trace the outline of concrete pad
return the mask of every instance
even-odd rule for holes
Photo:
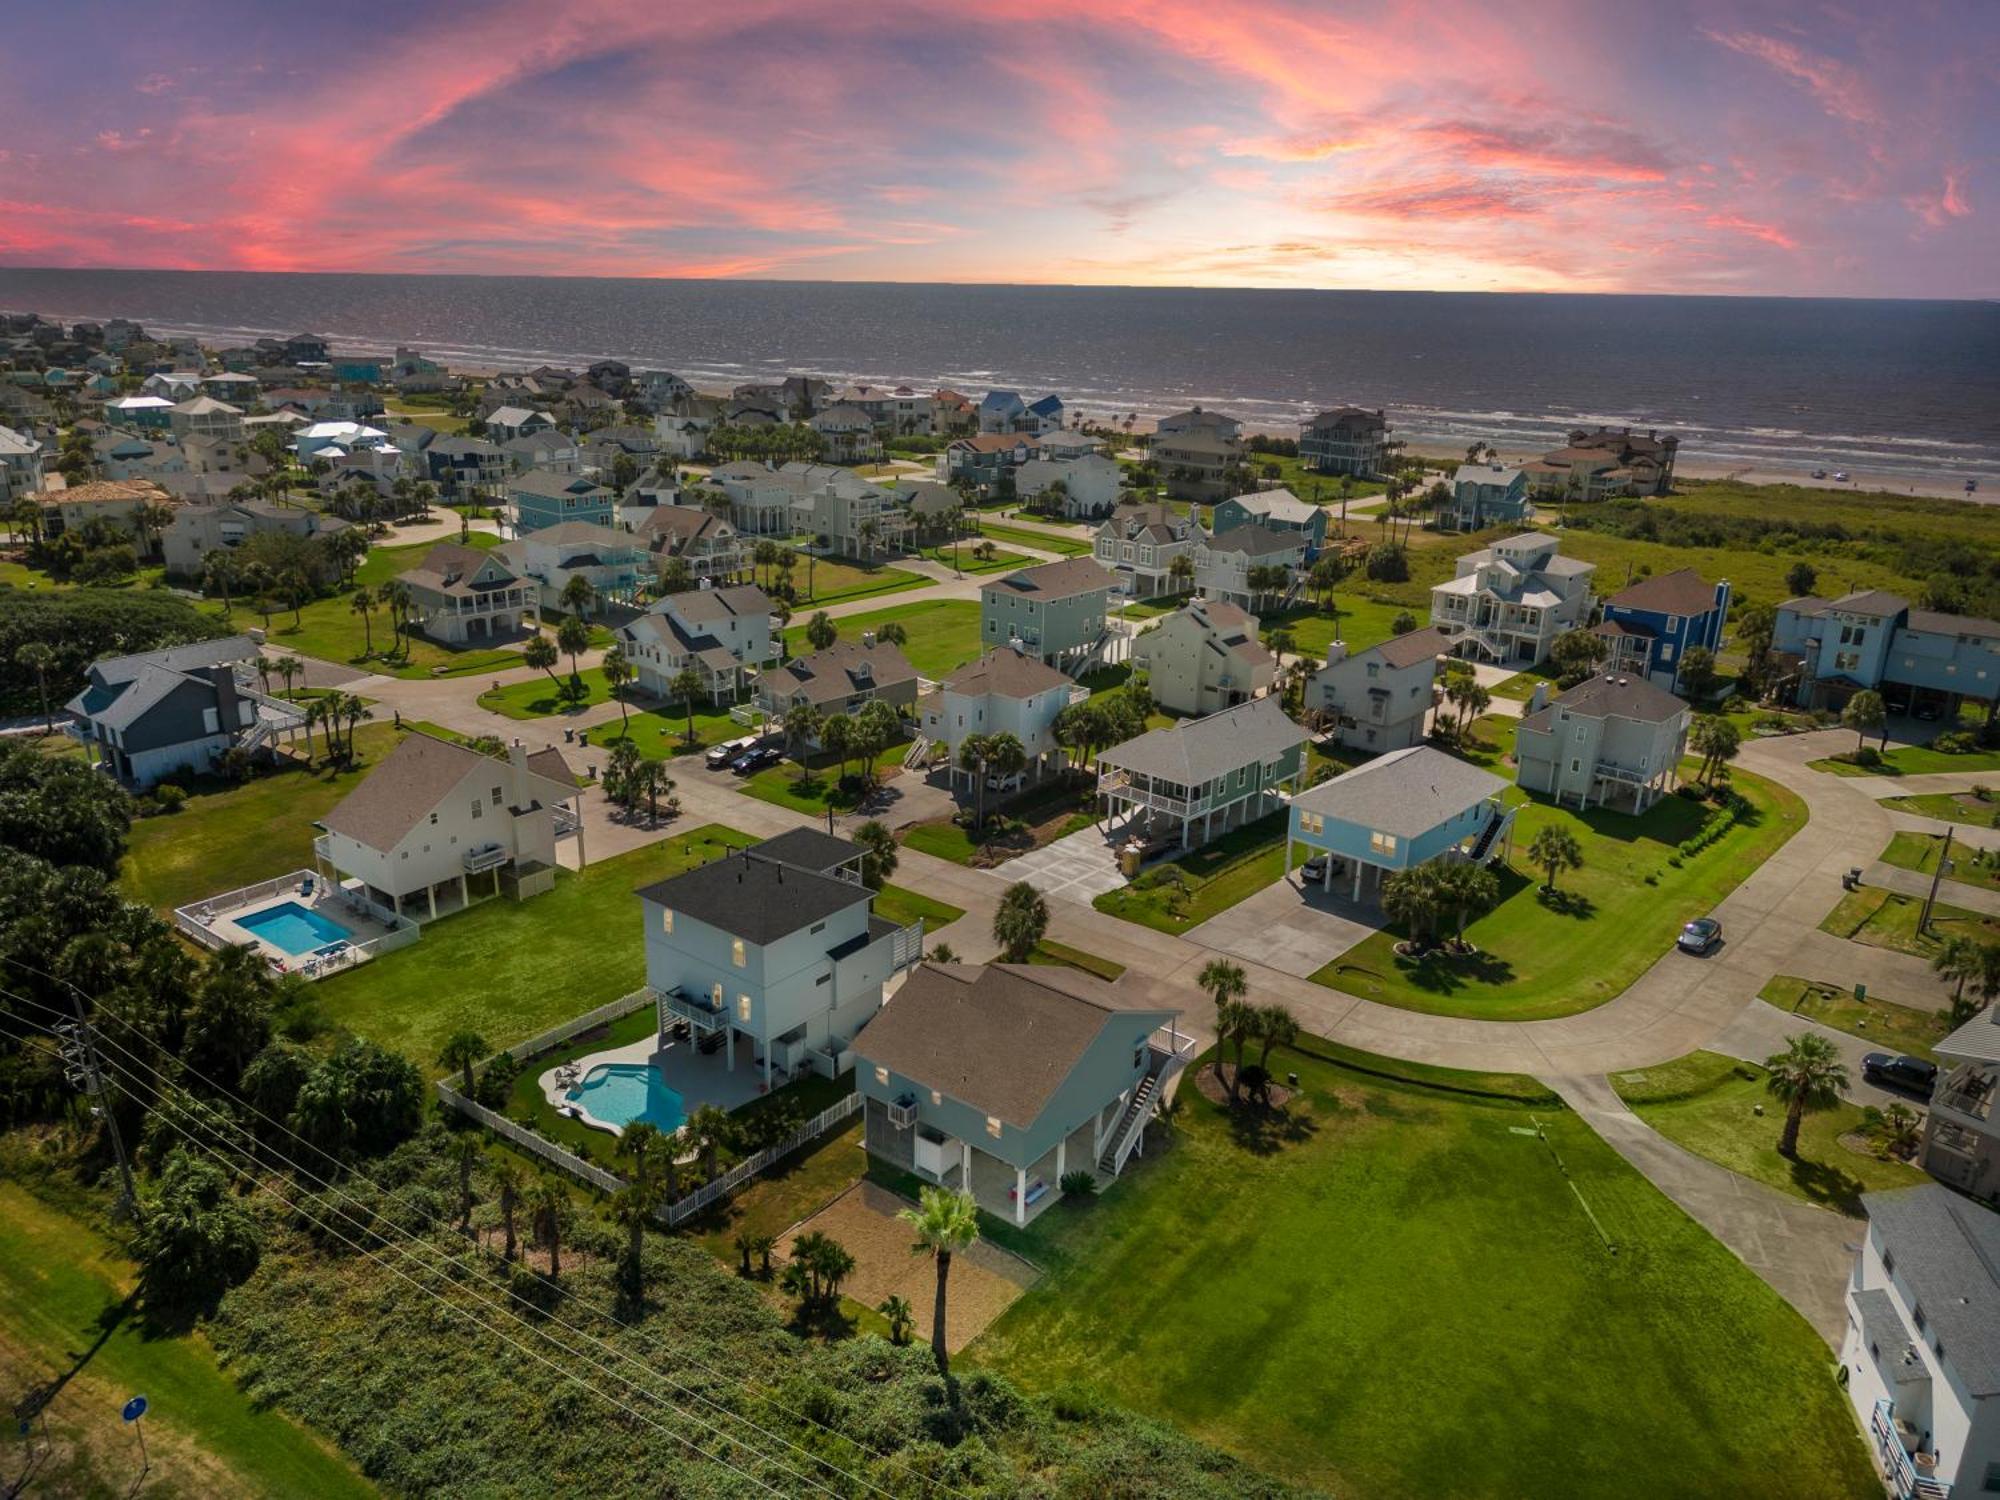
[[[1186,939],[1203,947],[1223,951],[1305,979],[1368,937],[1383,924],[1379,911],[1330,894],[1315,884],[1303,888],[1296,874],[1279,881],[1187,932]]]
[[[1050,898],[1088,906],[1095,897],[1125,885],[1112,849],[1099,829],[1092,826],[1008,862],[991,873],[1012,884],[1023,880]]]

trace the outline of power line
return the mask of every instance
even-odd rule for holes
[[[203,1082],[219,1096],[239,1105],[253,1115],[280,1130],[331,1164],[379,1193],[385,1190],[365,1174],[348,1166],[339,1158],[286,1123],[272,1117],[188,1064],[176,1059],[176,1066],[183,1072]],[[915,1474],[908,1461],[893,1453],[877,1450],[820,1420],[773,1401],[766,1400],[774,1409],[800,1422],[817,1428],[873,1457],[903,1468],[932,1488],[950,1495],[964,1497],[966,1493],[935,1479]],[[662,1376],[692,1397],[706,1402],[775,1441],[783,1443],[811,1459],[881,1495],[889,1494],[862,1476],[851,1473],[790,1439],[766,1429],[740,1413],[735,1413],[706,1397]],[[740,1377],[730,1376],[678,1350],[668,1350],[672,1357],[726,1386],[737,1387],[743,1383]],[[267,1150],[298,1172],[358,1203],[328,1179],[306,1169],[294,1158],[258,1142],[259,1149]],[[651,1335],[623,1323],[604,1310],[583,1303],[584,1308],[625,1331],[638,1333],[656,1353],[662,1348]],[[106,1037],[105,1042],[154,1075],[157,1087],[162,1078],[158,1067],[115,1039]],[[616,1349],[564,1320],[556,1319],[563,1326],[653,1373],[659,1373],[627,1351]],[[69,982],[10,955],[0,954],[0,958],[65,986],[80,1000],[84,993]],[[60,1014],[54,1007],[0,987],[0,994],[12,995],[53,1014]],[[513,1300],[522,1301],[503,1280],[481,1271],[483,1278],[498,1286]],[[559,1296],[574,1299],[569,1288],[557,1287]],[[249,1134],[239,1122],[231,1120],[230,1125]]]

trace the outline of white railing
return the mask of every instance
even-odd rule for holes
[[[1892,1403],[1886,1399],[1877,1399],[1873,1410],[1870,1425],[1884,1469],[1899,1500],[1947,1500],[1951,1486],[1917,1470],[1897,1433],[1892,1416]]]
[[[285,893],[296,893],[306,879],[317,879],[315,872],[300,870],[287,875],[218,894],[174,911],[175,926],[199,945],[214,951],[232,944],[215,933],[203,918],[214,918],[219,913]]]
[[[613,1174],[577,1156],[560,1145],[463,1096],[445,1080],[439,1080],[434,1086],[441,1103],[462,1113],[516,1145],[539,1157],[579,1180],[604,1192],[615,1192],[624,1186],[623,1181]]]
[[[1189,816],[1206,808],[1206,799],[1174,797],[1137,787],[1124,777],[1114,777],[1101,780],[1097,789],[1100,796],[1111,796],[1178,816]]]
[[[844,1121],[863,1108],[863,1097],[856,1091],[812,1118],[783,1140],[744,1159],[711,1181],[663,1209],[660,1215],[670,1226],[678,1224],[707,1208],[785,1157],[809,1144],[835,1125]]]
[[[506,1049],[507,1054],[517,1062],[523,1062],[599,1025],[622,1018],[637,1010],[657,1004],[658,995],[649,987],[644,987]]]
[[[923,954],[924,924],[921,918],[916,922],[899,929],[890,936],[892,969],[897,970],[908,968],[921,961]]]
[[[496,844],[483,848],[467,850],[462,854],[462,865],[467,874],[485,873],[509,862],[512,856],[505,845]]]

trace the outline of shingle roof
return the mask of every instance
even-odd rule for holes
[[[1214,536],[1204,544],[1210,553],[1228,553],[1256,557],[1270,556],[1302,550],[1307,540],[1302,532],[1294,531],[1280,531],[1255,523],[1232,528]]]
[[[1282,488],[1236,496],[1236,503],[1252,513],[1299,525],[1310,525],[1315,517],[1324,514],[1320,508],[1304,501],[1287,489]]]
[[[917,673],[897,646],[882,642],[867,646],[858,641],[838,641],[826,649],[766,670],[762,680],[777,699],[788,701],[801,695],[815,705],[841,700],[871,689],[876,691],[916,680]]]
[[[247,635],[235,635],[152,651],[102,659],[92,665],[91,674],[109,683],[128,682],[138,677],[147,667],[156,666],[171,672],[183,673],[197,668],[249,660],[258,655],[257,644]]]
[[[1950,1057],[2000,1063],[2000,1007],[1989,1007],[1950,1033],[1943,1039],[1933,1044],[1933,1050]]]
[[[472,749],[419,732],[408,735],[351,793],[330,809],[322,821],[327,828],[376,851],[389,852],[474,769],[494,762]]]
[[[632,534],[599,523],[583,521],[568,521],[541,529],[495,550],[504,552],[528,542],[549,543],[560,545],[589,544],[608,551],[636,549],[640,544]]]
[[[1974,635],[2000,639],[2000,622],[1963,615],[1911,609],[1907,618],[1907,628],[1918,631],[1951,635]]]
[[[756,854],[823,875],[863,857],[864,850],[856,843],[810,828],[796,828],[756,845]]]
[[[1829,608],[1850,613],[1870,615],[1891,615],[1910,609],[1908,601],[1899,596],[1880,590],[1854,591],[1830,602]]]
[[[1394,636],[1371,649],[1389,666],[1399,669],[1413,666],[1446,653],[1450,648],[1450,640],[1437,627],[1427,627],[1398,636]],[[1357,653],[1364,656],[1370,652]]]
[[[755,850],[739,851],[638,890],[640,898],[758,945],[768,944],[872,898],[872,893],[861,885],[762,856]]]
[[[1149,1033],[1168,1012],[1127,1007],[1109,985],[1092,977],[1056,968],[1009,965],[924,965],[913,971],[893,998],[853,1042],[857,1055],[1018,1127],[1031,1128],[1096,1040],[1121,1017]]]
[[[1069,683],[1070,679],[1062,673],[1034,658],[1008,647],[1001,647],[960,668],[944,680],[944,687],[952,692],[967,696],[992,694],[1007,698],[1024,699]]]
[[[1392,752],[1360,765],[1294,797],[1292,806],[1407,839],[1415,838],[1503,791],[1509,783],[1500,777],[1424,744]]]
[[[717,539],[725,539],[736,534],[728,522],[708,511],[697,507],[674,505],[660,505],[648,511],[637,527],[640,537],[653,544],[670,542],[683,546],[708,534]]]
[[[692,589],[668,596],[661,606],[669,605],[682,620],[695,624],[747,616],[770,616],[774,607],[770,597],[761,589],[751,585],[739,585],[720,589]]]
[[[1662,722],[1688,711],[1688,705],[1673,694],[1640,677],[1605,674],[1585,679],[1559,695],[1554,705],[1586,717],[1621,717],[1648,723]]]
[[[509,491],[550,499],[586,496],[608,496],[612,493],[608,488],[580,476],[541,469],[534,469],[508,480]]]
[[[146,664],[109,705],[95,711],[91,716],[108,728],[128,729],[142,718],[146,712],[186,683],[198,680],[185,672],[169,670],[154,664]]]
[[[1112,582],[1110,573],[1088,557],[1075,557],[1021,570],[983,586],[989,589],[1009,590],[1016,593],[1033,595],[1046,599],[1058,599],[1100,590],[1109,591]]]
[[[1944,1352],[1939,1356],[1958,1372],[1968,1393],[1978,1398],[2000,1393],[2000,1214],[1962,1198],[1936,1183],[1896,1191],[1864,1193],[1861,1200],[1873,1227],[1894,1259],[1895,1275],[1915,1307],[1921,1308],[1927,1329]]]
[[[1715,607],[1715,588],[1690,567],[1640,580],[1607,600],[1607,607],[1619,607],[1680,616],[1701,615]]]
[[[1099,754],[1100,762],[1181,785],[1198,785],[1251,762],[1270,760],[1306,742],[1308,733],[1285,715],[1277,698],[1267,696],[1201,719],[1157,729]]]

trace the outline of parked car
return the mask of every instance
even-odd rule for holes
[[[1329,856],[1321,854],[1312,856],[1301,867],[1300,874],[1303,881],[1307,883],[1319,883],[1325,881],[1328,877]],[[1337,878],[1345,873],[1345,861],[1334,858],[1331,862],[1333,877]]]
[[[706,753],[706,764],[711,769],[719,769],[731,765],[733,761],[756,744],[756,736],[746,736],[717,744]]]
[[[1722,939],[1722,925],[1720,920],[1711,916],[1707,916],[1694,919],[1685,924],[1675,943],[1681,951],[1696,954],[1704,954]]]
[[[1869,1053],[1863,1058],[1862,1069],[1865,1078],[1872,1082],[1905,1090],[1928,1097],[1935,1082],[1938,1067],[1933,1063],[1911,1055],[1893,1055],[1885,1053]]]
[[[747,776],[777,763],[783,759],[783,751],[777,747],[759,745],[746,750],[729,765],[733,774]]]
[[[1934,700],[1926,700],[1918,703],[1914,710],[1914,716],[1918,721],[1931,722],[1937,721],[1941,716],[1941,706]]]

